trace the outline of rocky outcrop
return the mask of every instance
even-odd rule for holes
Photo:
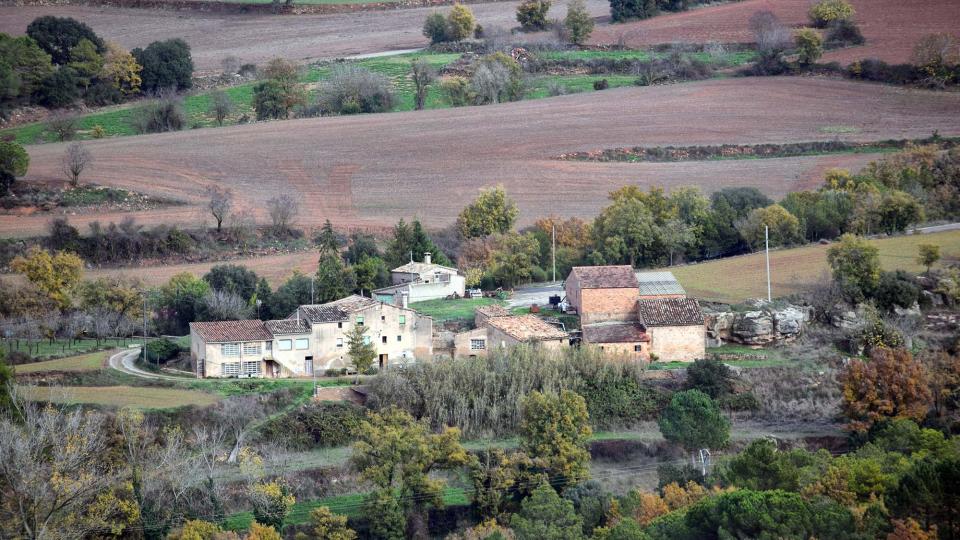
[[[749,305],[755,309],[743,312],[726,309],[709,309],[705,311],[705,320],[709,345],[719,345],[725,342],[752,345],[763,345],[795,339],[803,332],[804,325],[812,319],[812,310],[805,306],[771,304],[763,301],[755,301]]]

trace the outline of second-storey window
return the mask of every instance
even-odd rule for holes
[[[221,345],[221,354],[224,356],[229,357],[240,356],[240,347],[239,343],[225,343]]]
[[[406,321],[406,316],[404,315],[399,315],[398,317],[398,321],[400,325],[404,325]]]
[[[292,339],[282,339],[278,341],[278,349],[281,351],[287,351],[292,350]]]
[[[336,347],[341,348],[343,347],[344,343],[343,338],[337,338],[336,341]]]
[[[356,320],[356,324],[361,326],[364,325],[364,316],[362,315],[357,315]]]
[[[300,338],[296,339],[296,349],[299,350],[305,350],[309,348],[309,339],[307,338]]]
[[[244,343],[242,349],[244,355],[259,355],[261,352],[261,343]]]
[[[470,350],[485,350],[485,339],[470,339]]]

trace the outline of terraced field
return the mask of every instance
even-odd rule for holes
[[[592,218],[606,203],[607,193],[626,184],[675,186],[696,185],[709,192],[724,186],[757,186],[772,197],[818,185],[828,167],[858,168],[877,156],[869,154],[814,156],[778,159],[659,163],[593,163],[555,160],[557,154],[614,147],[814,141],[835,139],[857,141],[926,137],[936,129],[944,136],[959,135],[960,94],[916,90],[822,78],[714,79],[679,85],[623,88],[492,106],[282,121],[87,142],[95,160],[87,179],[95,183],[185,201],[188,205],[135,212],[78,216],[72,221],[83,228],[91,220],[107,222],[129,216],[144,224],[167,223],[194,225],[205,219],[204,189],[211,184],[234,189],[238,206],[265,223],[264,201],[284,192],[300,200],[299,226],[309,229],[330,218],[335,225],[373,227],[395,223],[398,218],[419,216],[427,226],[445,226],[452,223],[460,209],[481,187],[502,184],[519,205],[521,226],[550,213]],[[64,144],[29,146],[32,165],[25,181],[47,181],[61,176],[59,163]],[[35,235],[46,229],[50,214],[0,217],[0,235],[11,236]]]

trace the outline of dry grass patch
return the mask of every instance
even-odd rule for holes
[[[693,265],[671,268],[674,274],[689,294],[706,300],[735,303],[748,299],[766,296],[766,276],[764,254],[762,252]],[[826,259],[827,245],[812,245],[799,248],[770,252],[772,296],[780,297],[803,292],[830,278],[830,272]],[[872,240],[880,251],[881,264],[886,271],[901,270],[918,272],[923,269],[916,261],[918,244],[927,243],[940,245],[943,260],[960,260],[960,231],[949,231],[934,234],[914,235]]]
[[[114,407],[130,407],[142,409],[161,409],[188,406],[209,406],[220,400],[216,395],[198,391],[168,388],[120,386],[94,387],[47,387],[25,386],[18,389],[29,400],[71,404],[90,404]]]
[[[104,364],[109,356],[114,351],[100,351],[92,353],[58,359],[15,366],[15,370],[19,374],[50,372],[65,372],[94,371],[100,369]]]

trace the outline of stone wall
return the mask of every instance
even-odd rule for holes
[[[704,325],[688,326],[651,327],[646,330],[651,339],[650,348],[651,359],[655,356],[658,361],[692,361],[705,358],[706,329]]]
[[[637,288],[612,288],[608,289],[582,289],[581,294],[581,305],[577,312],[581,318],[581,324],[589,324],[607,321],[627,321],[636,319],[636,309],[638,294]]]

